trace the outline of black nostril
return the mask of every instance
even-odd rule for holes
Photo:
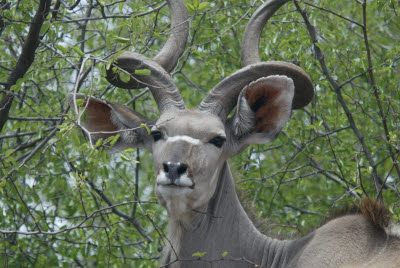
[[[162,164],[163,168],[163,170],[168,178],[170,179],[173,184],[182,174],[184,174],[188,169],[188,165],[184,163],[180,162],[171,162],[167,161]]]
[[[163,168],[164,172],[168,173],[169,171],[169,162],[164,162],[163,164]]]
[[[187,164],[183,163],[178,163],[178,167],[177,171],[179,175],[180,175],[186,172],[187,168],[188,168]]]

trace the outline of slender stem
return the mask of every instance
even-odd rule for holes
[[[30,232],[29,231],[9,230],[4,230],[0,229],[0,233],[5,234],[11,234],[32,235],[36,235],[40,234],[45,235],[55,235],[69,231],[76,229],[80,229],[93,227],[95,226],[88,226],[86,227],[82,225],[87,222],[90,219],[94,218],[100,213],[107,210],[113,209],[117,207],[125,205],[139,202],[140,203],[157,203],[154,201],[139,201],[133,200],[135,201],[129,201],[118,204],[111,205],[107,207],[98,209],[94,211],[89,215],[83,219],[80,223],[75,226],[65,228],[54,232],[42,231],[43,230]],[[105,227],[100,227],[103,228]]]
[[[104,194],[102,190],[95,185],[93,181],[86,179],[88,180],[85,180],[98,195],[107,203],[115,214],[129,221],[139,232],[148,242],[153,242],[153,241],[150,236],[146,233],[145,229],[141,226],[137,220],[117,209],[108,197],[108,196]]]
[[[31,212],[31,211],[25,202],[14,181],[14,180],[10,179],[12,180],[10,180],[13,185],[16,192],[17,192],[18,196],[26,209],[27,209],[28,212],[32,218],[36,227],[40,232],[41,230],[41,229],[36,220],[36,219]]]
[[[373,86],[373,91],[379,110],[379,114],[381,118],[387,142],[387,146],[389,151],[390,156],[392,159],[394,167],[395,168],[399,178],[400,178],[400,169],[397,162],[394,152],[389,142],[390,140],[390,136],[385,115],[384,114],[380,97],[379,90],[376,84],[374,76],[373,67],[370,49],[368,37],[367,24],[367,4],[366,0],[362,3],[363,13],[363,28],[362,26],[364,39],[366,49],[369,68],[369,74],[372,86]]]
[[[334,15],[348,21],[357,25],[358,26],[363,27],[363,25],[353,20],[343,16],[330,10],[323,8],[307,2],[302,2],[305,4],[309,6],[311,6],[318,9],[325,11]],[[296,0],[295,0],[296,2],[298,1]]]
[[[378,194],[381,184],[382,186],[382,181],[378,175],[377,171],[377,167],[373,158],[366,144],[363,136],[357,126],[354,119],[352,114],[345,101],[342,94],[341,89],[331,75],[326,65],[323,52],[317,45],[318,42],[316,29],[311,23],[307,15],[306,11],[301,8],[297,1],[294,1],[295,6],[302,16],[309,33],[314,46],[316,57],[320,64],[323,73],[335,91],[338,101],[342,107],[352,129],[363,149],[363,151],[366,156],[369,163],[372,168],[372,177],[374,181],[376,191]]]
[[[43,117],[17,117],[9,116],[8,118],[9,120],[24,121],[58,121],[62,118],[58,117],[47,118]]]

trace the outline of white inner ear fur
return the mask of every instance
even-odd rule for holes
[[[277,127],[265,133],[255,133],[248,136],[244,141],[248,144],[254,143],[257,144],[263,144],[268,143],[275,139],[278,134],[289,119],[291,114],[291,110],[294,93],[294,84],[292,79],[283,75],[274,75],[272,76],[264,77],[252,82],[241,91],[238,101],[238,105],[233,124],[233,128],[235,135],[241,137],[251,132],[255,126],[255,115],[249,106],[247,101],[244,95],[247,89],[255,84],[261,83],[266,86],[279,89],[280,93],[269,105],[276,105],[279,109],[276,121],[275,119]]]
[[[233,127],[234,133],[235,135],[240,137],[248,133],[254,128],[255,124],[255,115],[250,108],[244,95],[248,87],[247,85],[241,92],[239,96],[237,109],[236,114],[234,118]]]

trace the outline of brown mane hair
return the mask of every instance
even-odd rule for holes
[[[369,221],[375,226],[381,229],[388,227],[391,218],[390,216],[390,212],[387,206],[381,202],[376,199],[373,199],[369,197],[365,197],[361,199],[360,203],[353,202],[347,204],[340,208],[335,210],[328,216],[324,219],[323,224],[331,220],[342,216],[356,214],[361,214]]]
[[[361,200],[360,209],[361,214],[368,220],[374,224],[376,226],[382,229],[388,227],[391,218],[389,209],[384,203],[379,201],[375,199],[372,199],[368,197],[369,198],[364,198]]]

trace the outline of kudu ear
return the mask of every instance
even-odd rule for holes
[[[90,135],[90,139],[93,144],[100,138],[105,139],[119,134],[120,136],[116,144],[108,151],[112,153],[120,151],[128,148],[137,147],[143,147],[151,151],[151,137],[147,132],[146,128],[140,126],[144,124],[152,125],[156,120],[151,120],[144,116],[121,105],[107,102],[96,98],[91,97],[88,99],[82,94],[76,94],[74,99],[74,94],[70,93],[67,97],[68,103],[75,113],[79,115],[83,112],[82,121],[81,125],[84,129],[84,132],[87,136]],[[84,100],[84,102],[79,104],[75,103],[75,100]]]
[[[286,76],[278,75],[271,75],[273,76],[264,77],[252,82],[241,91],[238,100],[237,109],[232,121],[232,129],[239,143],[241,148],[246,147],[251,144],[264,144],[273,141],[277,136],[291,116],[293,96],[294,96],[294,84],[292,79]]]

